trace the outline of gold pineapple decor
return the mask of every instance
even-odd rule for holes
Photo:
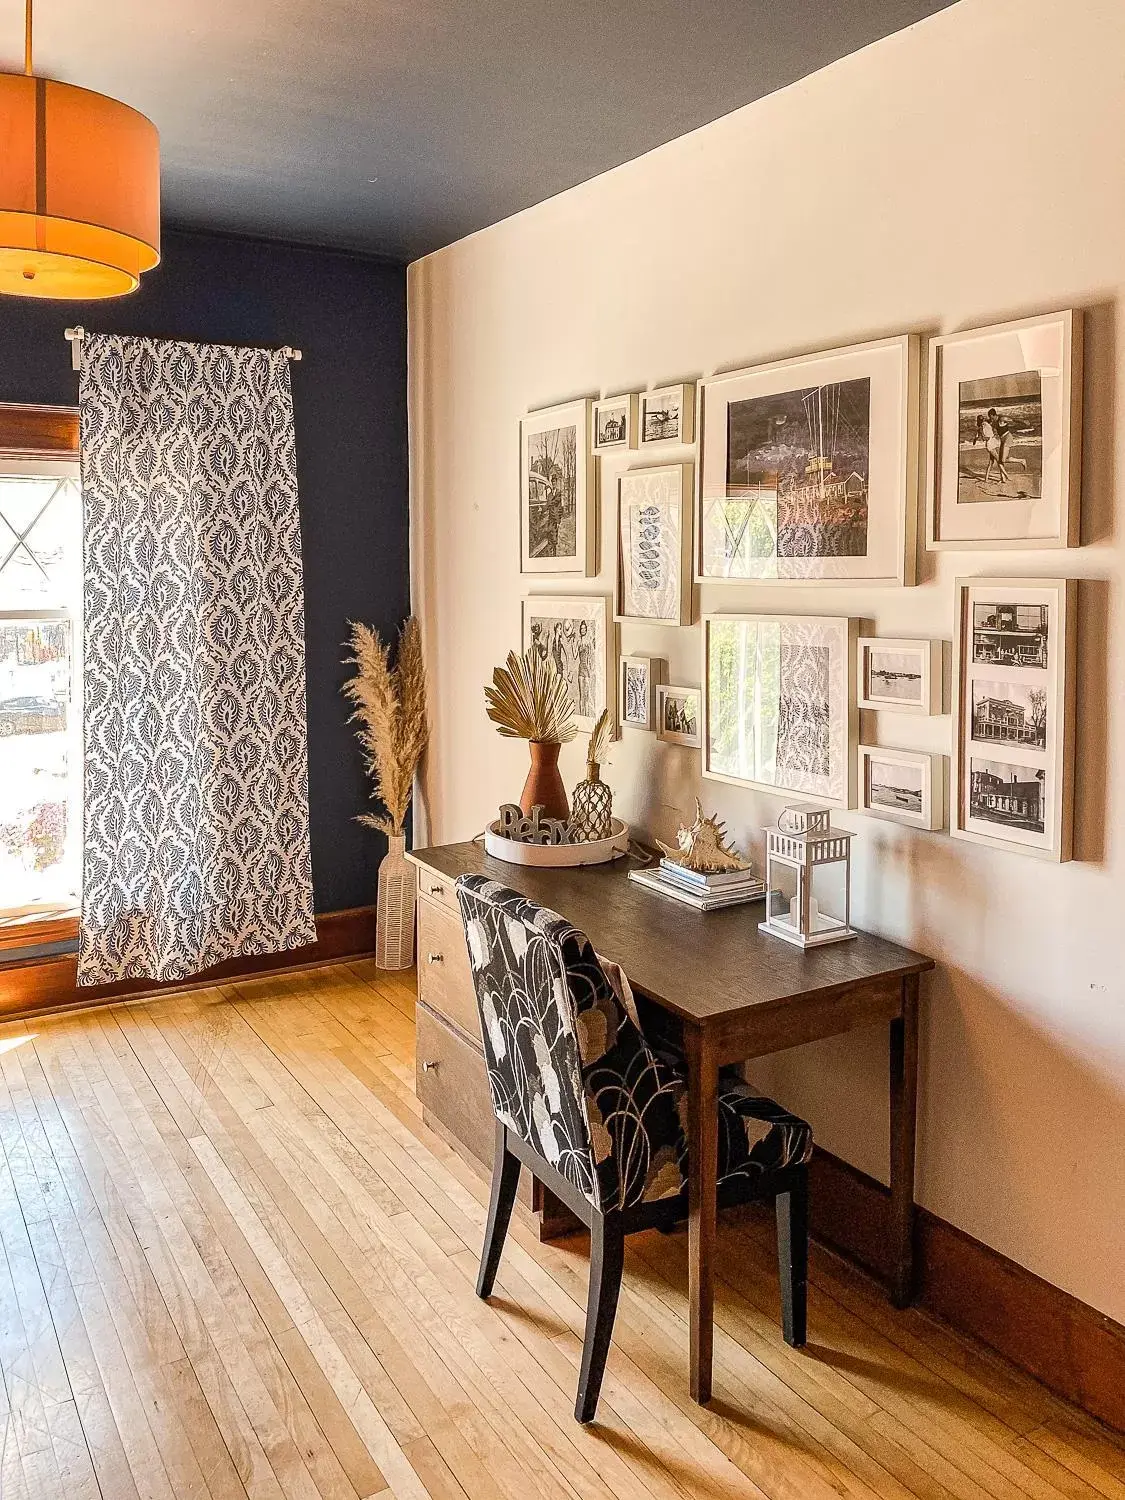
[[[585,779],[575,787],[572,795],[571,826],[571,838],[573,842],[591,842],[609,837],[611,832],[612,810],[612,793],[610,787],[601,780],[600,771],[602,765],[608,757],[612,738],[608,707],[602,711],[591,734],[588,747]]]

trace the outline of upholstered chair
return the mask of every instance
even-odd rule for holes
[[[492,1293],[521,1170],[525,1165],[588,1226],[591,1237],[590,1288],[575,1417],[583,1423],[594,1419],[612,1332],[622,1275],[624,1235],[637,1229],[672,1226],[687,1213],[686,1066],[681,1057],[651,1048],[642,1031],[627,983],[599,960],[586,937],[561,917],[482,875],[460,878],[457,890],[475,986],[491,1094],[497,1125],[491,1196],[477,1289],[484,1299]],[[811,1127],[770,1100],[757,1095],[737,1077],[723,1073],[719,1091],[719,1204],[723,1207],[762,1198],[776,1200],[784,1338],[799,1347],[806,1337],[807,1166],[812,1147]]]

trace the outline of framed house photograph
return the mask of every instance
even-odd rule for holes
[[[616,679],[616,633],[608,596],[591,594],[571,597],[531,596],[522,601],[521,651],[533,650],[553,663],[570,686],[577,728],[589,733],[603,709],[609,705],[614,718]]]
[[[639,400],[639,443],[642,450],[662,445],[689,445],[694,442],[695,383],[685,383],[660,388],[641,393]]]
[[[931,715],[941,714],[943,704],[943,643],[939,640],[891,639],[861,637],[857,640],[857,685],[858,707],[865,710],[883,710]]]
[[[855,677],[857,622],[846,618],[717,614],[703,617],[703,682],[704,702],[703,775],[712,779],[813,799],[838,807],[854,806],[856,732]]]
[[[954,693],[955,750],[951,770],[950,832],[957,837],[1055,861],[1070,859],[1072,842],[1075,628],[1077,585],[1074,580],[972,578],[957,581]]]
[[[701,690],[697,688],[663,685],[657,687],[658,701],[658,738],[666,742],[690,748],[700,748],[702,744],[701,729]]]
[[[933,339],[929,347],[929,376],[927,486],[927,544],[930,549],[1054,548],[1079,545],[1079,502],[1081,461],[1082,313],[1064,311]]]
[[[658,467],[630,469],[619,477],[617,528],[618,533],[615,617],[619,620],[679,626],[692,624],[692,585],[690,561],[692,525],[693,464],[677,463]]]
[[[699,582],[847,582],[914,584],[916,543],[919,341],[909,335],[786,360],[716,377],[701,383],[700,482],[694,569]]]
[[[650,656],[622,656],[619,666],[619,688],[618,699],[620,723],[623,728],[635,728],[652,732],[659,728],[657,690],[664,680],[666,665],[664,659]]]
[[[602,399],[593,404],[593,450],[596,455],[630,450],[636,447],[638,416],[638,395],[626,394]]]
[[[943,829],[945,818],[944,756],[920,752],[894,750],[871,746],[859,746],[859,808],[868,815],[932,831]]]
[[[592,422],[592,401],[583,399],[527,415],[521,422],[521,572],[527,574],[575,574],[591,577],[597,574],[596,470],[591,444]]]

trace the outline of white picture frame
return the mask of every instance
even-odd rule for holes
[[[693,587],[691,565],[694,465],[688,462],[631,468],[619,475],[617,505],[617,562],[615,592],[615,618],[619,620],[670,626],[684,626],[692,624]]]
[[[940,831],[945,824],[945,757],[939,754],[891,749],[881,746],[861,745],[859,749],[858,778],[858,809],[869,816],[930,831]]]
[[[572,596],[529,595],[522,600],[521,625],[521,652],[536,646],[552,660],[570,684],[575,711],[575,724],[580,731],[590,732],[603,709],[609,707],[611,719],[616,727],[617,632],[608,595],[585,594]]]
[[[592,451],[599,455],[627,452],[636,448],[637,440],[639,397],[636,392],[603,398],[592,405]]]
[[[695,383],[689,382],[657,387],[639,394],[638,446],[643,452],[662,447],[686,446],[693,444],[695,435]]]
[[[858,713],[855,702],[857,620],[843,617],[710,614],[703,617],[702,646],[703,717],[703,776],[710,779],[843,808],[854,807]]]
[[[862,710],[931,715],[940,715],[943,707],[943,644],[942,640],[870,637],[862,636],[857,639],[857,705]]]
[[[663,658],[645,655],[621,655],[618,667],[618,698],[619,722],[622,729],[629,728],[655,732],[658,727],[658,689],[665,681],[666,663]]]
[[[661,684],[657,689],[658,718],[657,727],[658,738],[664,742],[692,749],[700,749],[702,745],[702,692],[700,688]],[[681,725],[686,713],[689,722],[695,725],[694,733],[690,728],[676,727],[678,714]]]
[[[700,383],[699,477],[694,568],[697,583],[809,583],[912,585],[916,578],[920,373],[920,343],[916,335],[903,335],[778,361],[712,377]]]
[[[1081,312],[1065,310],[931,339],[928,352],[927,449],[926,501],[928,549],[933,550],[1061,549],[1080,545],[1083,326]]]
[[[1055,862],[1072,858],[1077,582],[1061,578],[960,578],[956,585],[953,704],[955,745],[951,768],[950,831],[954,837]]]
[[[529,413],[520,421],[520,573],[595,577],[598,570],[598,541],[596,467],[591,445],[593,400],[585,398]]]

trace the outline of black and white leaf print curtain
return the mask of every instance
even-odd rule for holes
[[[90,334],[84,340],[80,395],[84,541],[84,864],[78,976],[83,986],[134,978],[175,981],[231,957],[287,950],[315,941],[308,824],[303,585],[289,364],[281,352]]]

